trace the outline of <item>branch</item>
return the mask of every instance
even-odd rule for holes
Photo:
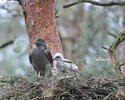
[[[104,2],[99,2],[91,0],[79,0],[70,4],[64,5],[63,8],[67,8],[81,3],[88,3],[99,6],[116,6],[114,5],[124,6],[125,4],[125,2],[120,1],[116,2],[117,1]]]
[[[110,32],[108,32],[109,35],[115,38],[117,38],[117,35],[114,34]]]
[[[108,51],[108,47],[107,49],[106,47],[102,45],[102,47],[103,49]]]
[[[122,64],[121,65],[120,63],[119,68],[124,65],[125,65],[125,63]]]
[[[11,40],[5,43],[0,46],[0,49],[4,48],[9,45],[11,45],[14,41],[15,40]]]
[[[122,33],[121,31],[115,40],[110,47],[108,51],[112,61],[112,63],[114,67],[114,68],[116,71],[121,73],[120,68],[119,67],[123,65],[119,65],[119,62],[117,61],[115,53],[117,48],[120,44],[121,42],[125,40],[125,31],[122,31]]]

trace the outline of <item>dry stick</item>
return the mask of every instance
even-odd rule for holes
[[[40,100],[41,98],[41,100],[46,98],[42,97],[36,97],[30,100]]]
[[[106,96],[103,100],[107,100],[108,98],[109,97],[113,94],[115,93],[112,92]]]
[[[125,2],[119,1],[117,3],[117,1],[103,2],[99,2],[91,0],[79,0],[70,4],[64,5],[63,8],[67,8],[81,3],[88,3],[93,4],[99,6],[112,6],[116,5],[123,6],[125,5]]]
[[[121,73],[119,74],[122,74],[119,67],[119,64],[116,58],[115,53],[117,48],[121,42],[125,40],[125,31],[122,31],[122,33],[121,31],[115,40],[110,47],[108,51],[111,58],[112,62],[113,65],[115,70],[119,72]]]
[[[123,32],[120,32],[118,36],[117,36],[115,40],[110,47],[111,48],[107,48],[103,46],[102,47],[102,48],[108,51],[113,65],[115,70],[117,71],[115,72],[120,72],[118,73],[122,74],[120,70],[120,67],[125,64],[124,62],[124,64],[120,64],[120,66],[116,58],[115,53],[116,50],[120,43],[125,40],[125,31],[121,31]]]
[[[118,71],[117,67],[118,63],[115,55],[115,51],[113,49],[112,51],[112,46],[111,46],[108,51],[109,54],[113,65],[115,70],[116,70],[116,73]]]

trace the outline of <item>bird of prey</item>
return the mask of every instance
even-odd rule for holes
[[[51,74],[51,69],[53,65],[53,59],[50,51],[49,48],[47,48],[45,41],[41,38],[36,38],[35,40],[35,44],[31,50],[29,54],[29,60],[32,65],[33,65],[34,69],[37,73],[37,74],[39,77],[42,76],[50,76]]]
[[[71,61],[67,59],[64,58],[61,53],[56,53],[53,60],[57,61],[56,62],[56,66],[58,73],[63,73],[70,72],[74,71],[72,72],[79,72],[77,65],[76,65]]]

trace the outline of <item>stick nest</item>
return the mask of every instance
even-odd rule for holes
[[[10,80],[5,81],[7,79],[0,79],[4,81],[0,81],[0,100],[115,100],[119,99],[121,100],[125,100],[125,78],[109,78],[101,77],[90,79],[85,79],[83,76],[79,75],[74,74],[70,75],[61,75],[61,77],[57,76],[55,76],[49,79],[43,78],[37,78],[36,82],[35,80],[34,82],[32,79],[25,76],[19,76],[14,78],[8,79]]]

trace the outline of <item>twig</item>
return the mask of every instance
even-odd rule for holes
[[[108,48],[102,45],[102,47],[103,49],[108,51]]]
[[[65,77],[58,79],[61,81],[62,80],[71,79],[75,77],[75,75],[71,76]]]
[[[112,92],[106,96],[103,100],[107,100],[110,95],[115,94]]]
[[[41,100],[46,98],[42,97],[36,97],[30,100],[40,100],[41,98]]]
[[[0,49],[7,47],[7,46],[12,44],[14,41],[15,40],[11,40],[5,43],[0,46]]]
[[[120,67],[122,66],[125,65],[125,63],[121,64],[118,66]]]
[[[108,32],[108,34],[115,38],[116,38],[118,37],[114,34],[110,32]]]
[[[99,2],[91,0],[79,0],[70,4],[64,5],[63,8],[67,8],[81,3],[88,3],[93,4],[99,6],[116,6],[114,5],[124,6],[125,4],[125,2],[120,1],[116,1],[104,2]]]

